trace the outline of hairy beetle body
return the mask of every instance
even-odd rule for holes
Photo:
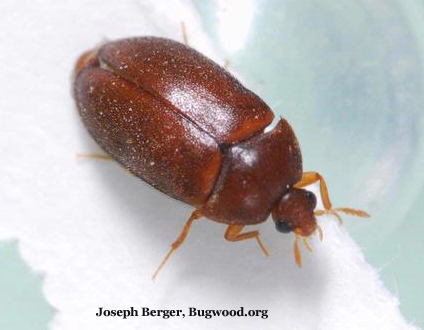
[[[104,150],[130,171],[151,185],[172,197],[194,206],[195,210],[154,276],[167,260],[172,252],[182,244],[194,220],[203,216],[228,225],[225,237],[229,242],[255,238],[263,252],[268,256],[268,251],[260,240],[258,231],[242,232],[243,227],[265,221],[271,213],[278,232],[295,232],[295,255],[297,264],[301,264],[298,237],[303,236],[305,246],[310,249],[304,238],[317,231],[323,236],[314,216],[329,212],[341,219],[337,212],[343,212],[360,216],[369,216],[365,212],[346,208],[332,209],[325,181],[317,172],[302,172],[302,157],[297,139],[289,123],[282,118],[271,132],[263,132],[275,115],[259,97],[247,89],[226,70],[188,46],[168,39],[152,37],[141,37],[115,41],[82,55],[76,65],[74,93],[83,122],[93,137]],[[302,188],[319,180],[325,211],[315,211],[316,197]]]
[[[210,219],[230,224],[251,224],[266,221],[273,205],[286,190],[300,179],[302,171],[300,151],[295,135],[286,120],[281,120],[275,129],[268,133],[263,133],[264,128],[269,125],[274,116],[266,104],[257,96],[245,88],[227,71],[191,48],[179,43],[161,38],[146,37],[129,39],[109,43],[90,54],[90,60],[78,70],[75,86],[75,93],[82,119],[96,141],[121,164],[148,183],[167,194],[194,206]]]

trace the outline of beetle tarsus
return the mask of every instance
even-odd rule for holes
[[[270,256],[270,252],[269,251],[265,246],[262,241],[260,237],[260,235],[259,235],[255,237],[262,251],[266,257],[269,257]]]

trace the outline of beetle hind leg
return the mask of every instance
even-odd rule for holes
[[[270,254],[269,250],[265,247],[260,238],[260,234],[259,231],[254,231],[243,233],[241,233],[244,227],[243,225],[229,225],[226,231],[224,236],[228,241],[235,242],[247,239],[254,238],[257,240],[258,244],[262,251],[266,256],[269,256]]]
[[[82,159],[97,159],[110,161],[114,160],[112,157],[106,154],[100,154],[95,153],[91,154],[77,154],[77,158]]]
[[[158,274],[163,267],[169,259],[173,252],[181,246],[188,234],[192,224],[194,221],[202,216],[198,210],[195,210],[187,221],[180,235],[172,245],[170,250],[165,257],[153,275],[152,278],[153,282],[155,280]]]

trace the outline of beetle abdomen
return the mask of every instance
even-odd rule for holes
[[[132,172],[153,186],[167,194],[195,206],[203,204],[213,189],[217,177],[221,168],[222,158],[218,145],[215,140],[196,126],[190,121],[177,113],[168,105],[158,98],[137,87],[131,82],[119,77],[113,73],[95,66],[89,66],[81,70],[76,77],[75,86],[75,95],[82,118],[86,126],[97,142],[110,154]]]
[[[113,72],[133,82],[139,87],[165,100],[184,116],[200,127],[219,143],[233,143],[247,138],[263,130],[273,119],[273,113],[269,108],[260,98],[240,84],[241,83],[225,70],[192,48],[171,40],[153,37],[142,37],[121,40],[108,43],[99,50],[99,59],[102,64],[111,68]]]

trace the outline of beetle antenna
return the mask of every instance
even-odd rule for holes
[[[341,208],[334,208],[333,211],[346,213],[347,214],[351,215],[365,218],[369,218],[370,216],[371,215],[362,210],[360,210],[349,208],[343,207]]]

